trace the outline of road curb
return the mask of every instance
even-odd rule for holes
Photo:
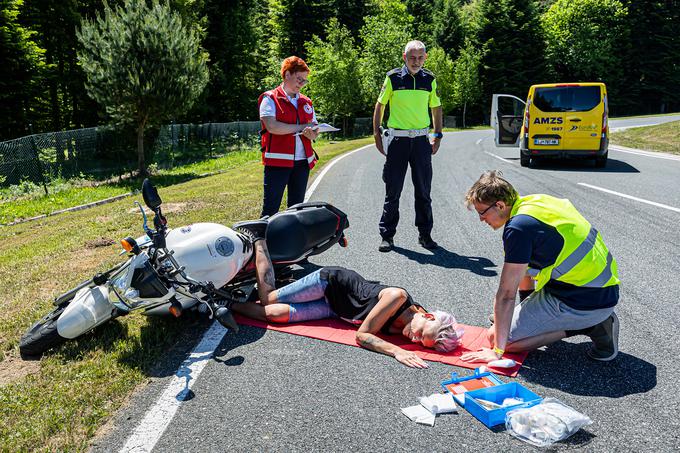
[[[625,152],[647,156],[652,157],[674,160],[680,161],[680,156],[675,154],[668,153],[660,151],[651,151],[632,148],[627,147],[619,145],[614,145],[610,144],[609,149],[617,151]]]

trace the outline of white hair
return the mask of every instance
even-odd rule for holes
[[[454,316],[447,312],[437,310],[431,313],[439,324],[435,341],[434,349],[441,352],[448,352],[454,350],[459,345],[464,332],[463,328],[458,325]]]
[[[411,50],[421,50],[426,51],[426,48],[424,43],[418,40],[412,40],[407,43],[404,49],[404,54],[406,54]]]

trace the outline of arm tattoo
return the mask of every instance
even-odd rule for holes
[[[369,349],[373,349],[376,347],[385,343],[383,340],[375,336],[370,335],[361,340],[361,345]]]
[[[263,277],[265,283],[270,286],[270,287],[275,288],[275,276],[273,267],[269,267],[266,271]]]

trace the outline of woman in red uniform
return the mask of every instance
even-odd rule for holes
[[[262,216],[272,215],[279,210],[284,190],[288,188],[288,206],[301,203],[304,199],[309,173],[317,161],[316,154],[312,147],[312,141],[316,139],[318,132],[312,128],[317,122],[311,100],[299,92],[308,81],[309,69],[303,59],[292,55],[284,60],[281,67],[282,85],[261,95],[258,101],[262,129],[260,133],[261,139],[262,160],[264,165],[264,194]]]

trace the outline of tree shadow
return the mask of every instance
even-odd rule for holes
[[[589,159],[568,159],[564,160],[548,159],[537,159],[536,163],[532,164],[532,169],[537,170],[547,170],[570,171],[602,173],[640,173],[639,170],[628,163],[615,159],[609,158],[606,167],[602,168],[597,168],[594,163]]]
[[[397,246],[393,246],[393,251],[421,264],[430,264],[448,269],[465,269],[482,276],[489,277],[498,275],[496,270],[486,269],[490,267],[496,267],[495,263],[487,258],[481,257],[460,255],[453,252],[449,251],[441,246],[429,253],[423,253]]]
[[[585,396],[599,396],[618,398],[637,393],[646,393],[657,386],[657,366],[626,353],[619,352],[618,356],[610,362],[598,362],[587,358],[586,351],[590,346],[590,342],[576,344],[560,341],[548,346],[543,350],[537,350],[532,352],[520,371],[521,376],[528,381],[545,387],[554,388],[571,394]]]
[[[177,174],[166,174],[154,175],[150,177],[151,180],[155,186],[160,188],[170,186],[201,177],[199,175],[192,173],[179,173]],[[107,182],[107,185],[111,187],[122,188],[132,191],[141,189],[142,183],[145,177],[136,176],[129,178],[120,177],[116,178],[113,178]]]

